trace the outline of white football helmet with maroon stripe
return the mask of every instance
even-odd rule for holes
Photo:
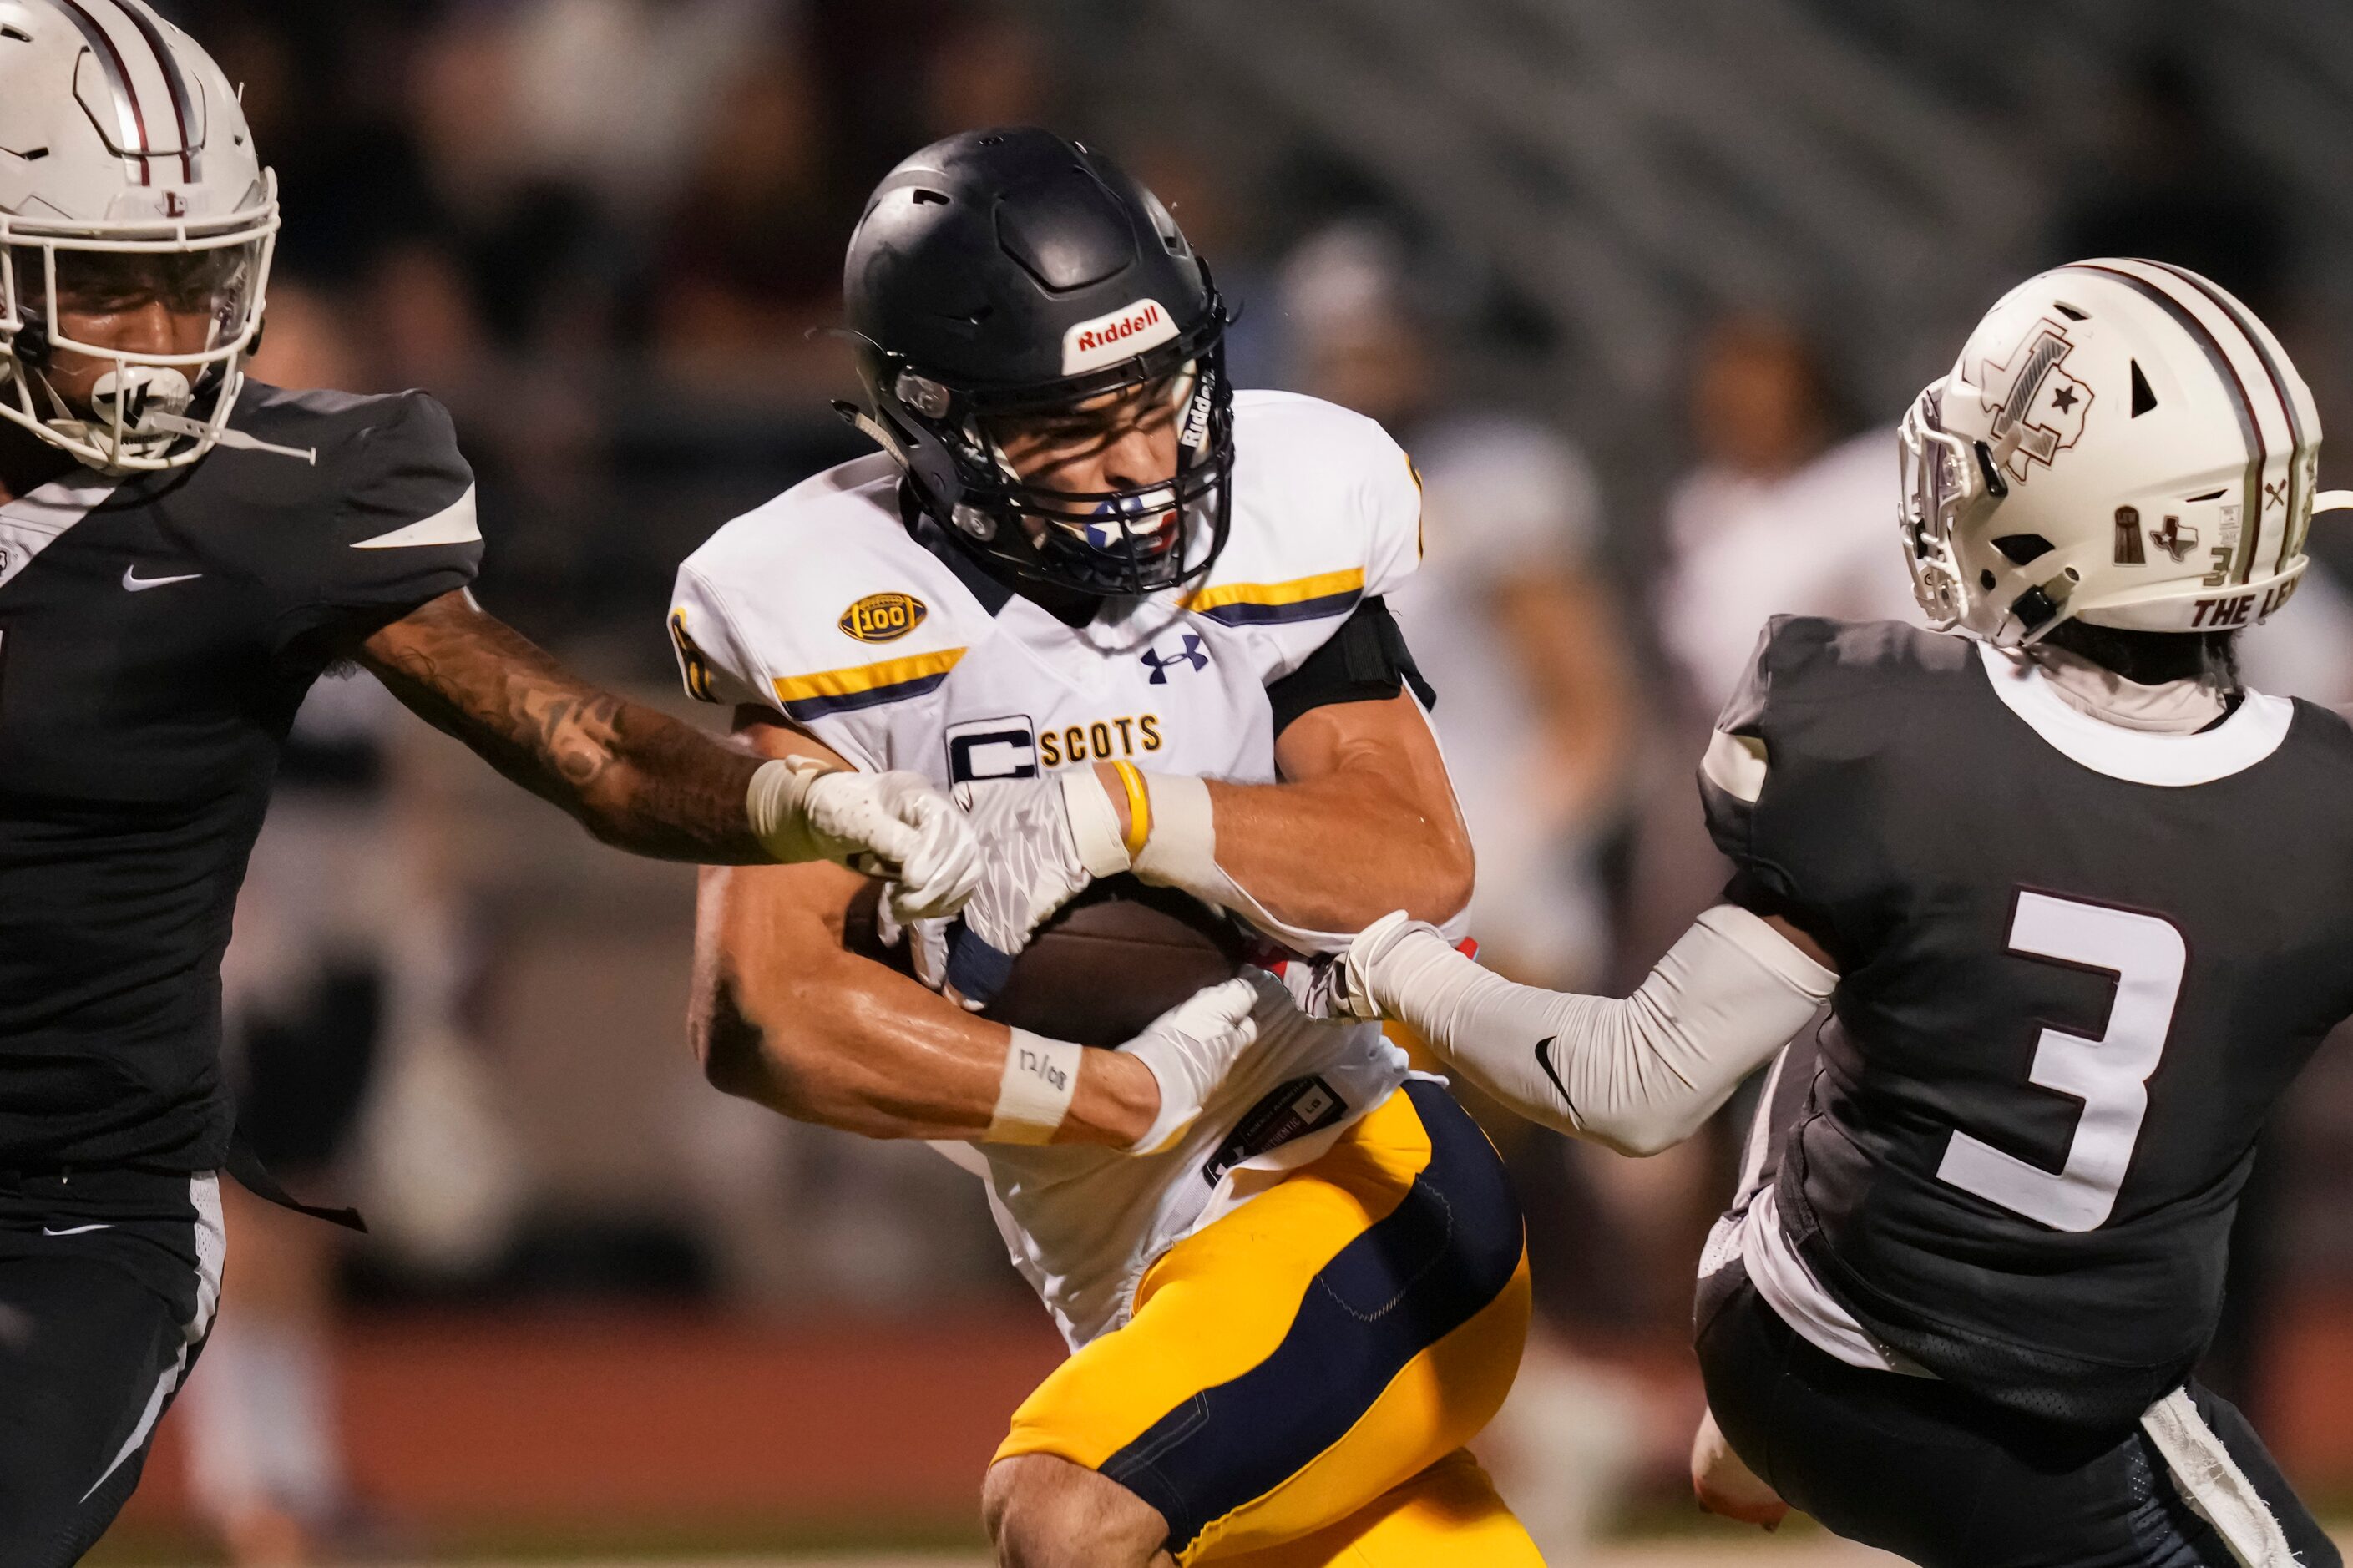
[[[274,176],[261,166],[236,89],[200,46],[140,0],[0,0],[0,416],[100,469],[118,472],[177,468],[197,460],[221,440],[243,382],[241,365],[259,331],[279,215]],[[60,323],[59,300],[134,267],[138,258],[174,258],[150,266],[185,301],[200,301],[213,317],[207,342],[193,353],[132,353],[75,340]],[[87,408],[68,407],[46,374],[59,353],[81,354],[111,366]]]
[[[1925,390],[1903,423],[1903,531],[1918,598],[1930,621],[2006,647],[2031,644],[2070,617],[2116,628],[2186,632],[2232,629],[2260,622],[2288,601],[2307,564],[2305,543],[2316,501],[2321,426],[2310,393],[2274,336],[2244,305],[2210,280],[2168,263],[2108,258],[2065,266],[2031,278],[2003,297],[1971,334],[1950,373]]]

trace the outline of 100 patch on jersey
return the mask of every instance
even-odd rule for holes
[[[844,611],[838,624],[839,631],[860,641],[873,644],[892,642],[910,634],[928,616],[928,606],[921,600],[905,593],[885,592],[862,597]]]

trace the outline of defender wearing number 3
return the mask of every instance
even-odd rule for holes
[[[1352,1001],[1417,1023],[1470,1075],[1550,1123],[1642,1152],[1683,1137],[1795,1034],[1767,1089],[1738,1198],[1704,1256],[1696,1327],[1713,1415],[1694,1452],[1694,1479],[1710,1506],[1766,1523],[1794,1504],[1838,1531],[1924,1564],[1974,1568],[2337,1564],[2340,1560],[2239,1413],[2189,1379],[2217,1321],[2231,1223],[2266,1117],[2323,1037],[2353,1011],[2353,731],[2338,714],[2243,689],[2232,638],[2293,596],[2312,513],[2353,498],[2315,494],[2320,432],[2309,393],[2270,331],[2223,289],[2177,267],[2107,258],[2042,274],[2002,299],[1905,421],[1903,544],[1936,631],[1777,619],[1701,768],[1707,822],[1737,871],[1727,894],[1626,1002],[1511,987],[1398,916],[1360,936],[1346,965]]]

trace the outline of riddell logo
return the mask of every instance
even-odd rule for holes
[[[1074,325],[1065,335],[1063,374],[1077,374],[1113,364],[1176,338],[1178,334],[1174,323],[1157,301],[1146,299],[1105,316]]]

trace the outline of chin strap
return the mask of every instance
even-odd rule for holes
[[[2323,490],[2316,495],[2312,509],[2315,513],[2328,511],[2353,510],[2353,489]]]
[[[58,416],[50,423],[63,435],[103,450],[111,443],[114,456],[151,443],[189,440],[296,459],[316,467],[317,450],[273,444],[239,430],[189,417],[185,411],[210,385],[220,395],[210,377],[193,389],[178,370],[136,367],[127,374],[111,374],[100,379],[92,394],[94,419],[77,419],[44,374],[38,379]],[[130,403],[115,445],[114,408],[126,400]]]
[[[215,435],[208,425],[179,415],[150,414],[130,434],[135,436],[155,431],[200,440],[211,434],[216,445],[234,449],[280,456],[301,460],[315,467],[318,459],[317,448],[298,448],[267,442],[249,434],[225,426]]]
[[[878,393],[878,411],[872,414],[854,404],[837,400],[832,406],[842,419],[885,450],[908,476],[929,506],[943,506],[950,518],[959,510],[963,487],[953,458],[938,438],[912,419],[901,420]]]
[[[892,431],[860,407],[845,401],[835,400],[832,405],[838,416],[851,426],[881,447],[904,468],[909,461],[905,447]]]

